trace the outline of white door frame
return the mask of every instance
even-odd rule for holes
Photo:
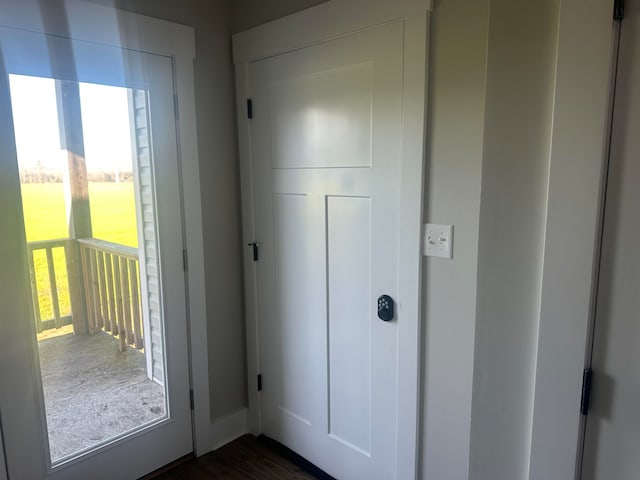
[[[582,432],[584,420],[579,411],[582,376],[590,350],[589,340],[593,319],[593,303],[598,271],[596,259],[599,251],[599,232],[602,219],[602,201],[608,143],[611,103],[611,75],[614,43],[613,0],[562,0],[561,5],[549,183],[548,203],[535,386],[529,480],[540,480],[554,478],[571,479],[578,475]]]
[[[192,28],[77,0],[64,0],[68,25],[43,25],[37,0],[7,0],[0,3],[0,25],[36,33],[56,35],[67,38],[171,57],[174,65],[174,84],[176,99],[179,105],[179,117],[176,121],[177,126],[183,208],[184,248],[188,251],[189,267],[186,273],[190,372],[194,399],[194,408],[192,415],[194,446],[197,456],[212,450],[209,390],[208,353],[204,279],[204,250],[202,234],[202,220],[198,155],[197,147],[193,61],[195,57],[194,32]]]
[[[417,477],[417,450],[419,433],[420,361],[421,235],[424,179],[423,174],[426,88],[426,72],[428,53],[428,13],[431,9],[431,0],[333,0],[306,10],[235,35],[233,39],[233,53],[236,72],[237,108],[243,215],[243,238],[245,245],[254,242],[254,223],[252,165],[250,149],[250,123],[247,118],[246,101],[250,96],[248,84],[248,68],[250,62],[315,44],[395,20],[403,20],[405,29],[403,116],[403,137],[400,222],[403,228],[400,239],[399,271],[404,273],[399,279],[399,293],[398,304],[403,320],[398,326],[399,344],[404,346],[398,352],[398,407],[397,466],[398,478],[407,479]],[[256,379],[259,372],[258,350],[259,331],[257,319],[257,277],[251,249],[246,247],[244,257],[249,413],[249,430],[255,434],[261,433],[260,407]]]

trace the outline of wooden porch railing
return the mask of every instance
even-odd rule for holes
[[[32,292],[32,298],[37,331],[40,333],[45,330],[54,328],[58,328],[72,323],[73,308],[71,306],[71,315],[61,316],[61,308],[59,296],[59,291],[69,291],[69,277],[67,272],[73,271],[72,255],[70,251],[70,241],[66,239],[51,240],[32,242],[27,243],[29,275]],[[51,303],[53,318],[43,319],[40,297],[46,295],[39,287],[37,280],[37,271],[40,266],[36,266],[36,252],[44,251],[46,256],[46,265],[48,273],[48,280],[49,294]],[[53,253],[55,249],[63,249],[65,260],[65,267],[64,278],[66,278],[66,285],[59,285],[58,278],[58,274],[64,273],[56,271]]]
[[[130,345],[137,349],[144,348],[143,325],[141,312],[138,249],[97,239],[57,239],[27,243],[29,271],[35,319],[38,333],[73,323],[75,333],[96,333],[103,330],[119,338],[121,352]],[[53,318],[42,319],[44,310],[40,299],[49,296]],[[64,252],[64,272],[56,271],[61,269],[59,261],[57,270],[53,253],[60,249]],[[43,269],[47,269],[48,293],[38,278],[44,276]],[[62,305],[60,295],[66,297],[68,293],[69,305]],[[87,316],[83,319],[81,303],[84,298]],[[62,310],[66,308],[71,315],[62,315]],[[36,252],[44,251],[44,256]]]
[[[87,309],[89,331],[92,335],[103,329],[120,339],[120,350],[124,351],[129,345],[141,350],[144,346],[140,299],[138,249],[96,239],[78,239],[84,283],[83,287]]]

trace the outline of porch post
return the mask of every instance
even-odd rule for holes
[[[65,201],[68,221],[69,241],[66,251],[68,276],[74,333],[79,334],[89,333],[89,329],[85,296],[83,292],[84,279],[79,246],[76,239],[92,238],[92,231],[87,172],[85,157],[79,86],[78,82],[63,80],[55,80],[61,148],[67,152],[67,166],[64,179],[65,193]]]

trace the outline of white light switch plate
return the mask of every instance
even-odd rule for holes
[[[429,224],[425,224],[424,233],[424,255],[429,256],[447,258],[451,260],[453,251],[453,225]]]

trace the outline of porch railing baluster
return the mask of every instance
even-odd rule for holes
[[[127,258],[121,257],[121,264],[122,286],[124,310],[125,327],[126,331],[126,341],[129,345],[134,343],[132,326],[131,303],[131,297],[129,283],[129,270]]]
[[[100,260],[102,252],[96,249],[93,249],[94,253],[94,266],[95,270],[94,289],[94,295],[95,301],[97,305],[97,314],[96,323],[97,331],[100,331],[104,329],[104,316],[105,318],[104,309],[105,306],[103,302],[102,295],[100,277]]]
[[[107,297],[106,289],[106,285],[105,266],[104,258],[106,254],[104,251],[98,251],[98,262],[100,297],[103,327],[105,331],[110,331],[109,305]]]
[[[34,315],[36,323],[37,332],[40,333],[43,331],[43,326],[41,317],[39,299],[39,295],[37,283],[37,279],[35,271],[34,262],[34,250],[32,246],[29,246],[28,251],[28,260],[29,274],[32,293],[32,300],[34,311]]]
[[[61,324],[59,300],[57,288],[56,275],[53,259],[52,247],[45,248],[46,254],[47,264],[49,281],[50,293],[52,304],[52,308],[54,316],[55,324],[55,328],[60,328]]]
[[[94,334],[101,330],[100,319],[100,312],[99,295],[96,295],[97,290],[97,284],[96,251],[92,248],[88,248],[89,260],[89,271],[90,277],[89,294],[91,299],[93,315],[91,316],[90,323],[90,333]]]
[[[126,351],[126,331],[124,321],[124,310],[122,290],[120,263],[119,258],[114,258],[114,275],[116,295],[116,304],[118,315],[118,327],[120,346],[121,351]]]
[[[131,286],[132,302],[133,324],[135,343],[135,347],[139,349],[143,348],[143,342],[140,304],[138,279],[137,262],[129,258],[130,286]]]
[[[88,328],[87,321],[86,305],[83,293],[81,268],[80,251],[79,246],[74,239],[68,239],[64,244],[65,265],[67,276],[67,286],[69,294],[70,313],[74,334],[82,334],[86,333]]]
[[[112,253],[105,253],[105,257],[107,281],[107,291],[109,304],[110,318],[110,330],[113,335],[118,335],[119,330],[118,327],[118,318],[116,308],[116,302],[114,284],[114,280],[112,258]]]
[[[94,306],[91,295],[91,280],[90,257],[90,250],[82,246],[80,249],[80,254],[82,267],[83,287],[87,312],[88,333],[92,333],[93,329]]]

